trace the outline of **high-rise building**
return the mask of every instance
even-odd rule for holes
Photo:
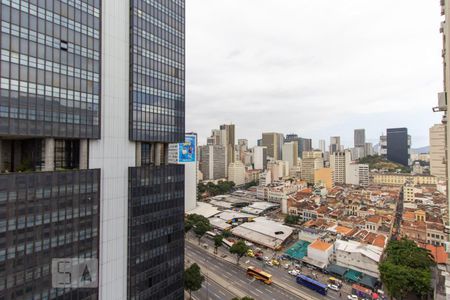
[[[221,139],[222,141],[221,135],[221,131],[218,129],[213,129],[211,132],[211,136],[207,138],[207,145],[221,145]]]
[[[429,136],[430,142],[429,140],[430,150],[430,171],[431,175],[435,176],[441,179],[446,179],[445,152],[445,125],[441,124],[434,124],[430,129]]]
[[[387,130],[387,159],[394,162],[401,164],[405,166],[409,166],[411,164],[410,159],[410,149],[411,143],[407,128],[392,128]]]
[[[168,144],[184,141],[184,81],[184,0],[159,2],[138,0],[132,1],[2,1],[0,131],[0,194],[2,214],[0,240],[2,290],[1,299],[183,299],[184,239],[183,229],[184,209],[184,166],[168,164]],[[87,258],[93,261],[91,272],[97,272],[98,288],[54,288],[50,271],[53,259]]]
[[[365,151],[364,151],[366,156],[372,156],[374,155],[373,144],[371,143],[367,143],[366,141],[365,146]]]
[[[222,145],[206,145],[199,147],[199,152],[200,156],[199,163],[199,168],[203,175],[203,180],[213,180],[226,178],[228,173],[226,161],[227,161],[226,154],[226,146]]]
[[[235,146],[235,125],[233,124],[226,125],[224,124],[225,125],[220,125],[221,137],[221,145],[225,146],[227,150],[227,165],[235,161],[235,154],[234,150]]]
[[[365,146],[366,139],[365,138],[365,129],[355,129],[354,132],[354,146],[355,148],[360,147],[364,148]]]
[[[308,183],[313,184],[315,183],[315,171],[324,167],[323,154],[321,151],[315,150],[317,151],[307,151],[303,152],[302,166],[302,170],[301,174],[303,179],[307,181]]]
[[[319,146],[319,150],[323,151],[321,152],[324,153],[326,152],[326,141],[324,140],[319,140],[318,144]]]
[[[386,135],[382,135],[380,136],[379,149],[379,155],[382,156],[387,157],[387,137]]]
[[[279,133],[275,133],[271,132],[273,133],[263,133],[262,136],[262,146],[268,147],[267,148],[267,155],[275,160],[280,160],[282,157],[282,146],[284,142],[284,138],[283,134]]]
[[[237,186],[244,185],[246,180],[246,169],[244,164],[239,160],[238,160],[233,163],[230,163],[228,167],[228,180],[234,182]]]
[[[261,170],[266,170],[267,168],[267,147],[258,146],[254,146],[256,147],[253,147],[253,161],[254,169]]]
[[[303,151],[311,151],[313,150],[312,143],[312,139],[305,138],[301,138],[303,141]]]
[[[298,143],[295,141],[291,142],[288,142],[284,144],[283,143],[282,154],[282,159],[283,161],[287,161],[289,164],[289,168],[292,168],[298,164]]]
[[[330,155],[336,152],[342,151],[341,150],[341,140],[339,136],[335,136],[330,138],[330,147],[329,145],[330,151],[329,149]]]
[[[245,165],[245,154],[248,150],[248,140],[246,139],[238,139],[237,150],[236,152],[238,155],[237,159],[241,160]]]
[[[333,171],[334,175],[334,183],[345,184],[346,182],[346,167],[350,164],[352,159],[351,156],[351,151],[349,150],[344,150],[346,151],[342,151],[336,152],[330,155],[330,167]]]

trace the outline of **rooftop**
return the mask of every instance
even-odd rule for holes
[[[333,246],[333,244],[322,241],[318,239],[319,240],[314,241],[313,243],[308,246],[310,247],[321,251],[325,251],[327,250]]]

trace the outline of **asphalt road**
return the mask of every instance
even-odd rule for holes
[[[298,290],[305,294],[310,295],[311,299],[323,298],[324,299],[345,299],[347,295],[343,293],[341,298],[338,293],[329,289],[327,296],[323,296],[315,292],[296,283],[295,277],[289,275],[287,271],[281,267],[273,267],[262,264],[262,262],[252,258],[244,256],[241,260],[240,263],[244,265],[252,265],[263,269],[273,275],[273,280],[282,283],[290,288]],[[219,247],[219,254],[215,255],[209,254],[208,250],[199,248],[191,245],[186,241],[186,256],[191,255],[190,258],[195,259],[192,256],[191,250],[195,250],[195,254],[201,257],[207,254],[215,260],[223,261],[219,257],[223,254],[233,258],[235,257],[231,255],[228,250],[223,247]],[[213,249],[213,241],[205,237],[201,240],[201,244],[207,243],[209,250]],[[246,278],[248,277],[241,268],[239,271]],[[280,296],[273,298],[268,299],[285,299]],[[226,262],[226,271],[231,267]],[[264,255],[270,256],[267,250]],[[197,239],[191,240],[196,244]],[[265,285],[264,283],[258,282],[260,284]],[[247,260],[249,264],[246,264]],[[258,296],[256,299],[260,299]]]
[[[202,285],[201,289],[197,291],[192,293],[192,296],[194,300],[231,300],[235,295],[231,293],[220,285],[208,278],[206,274],[202,274],[205,276],[205,280]]]
[[[186,259],[191,262],[195,262],[200,265],[204,273],[209,272],[213,272],[221,277],[226,282],[230,285],[236,288],[248,296],[260,300],[279,300],[283,299],[290,300],[298,299],[298,297],[283,289],[275,285],[271,285],[269,286],[246,275],[244,270],[220,259],[219,257],[212,255],[186,242],[186,249],[185,253]]]

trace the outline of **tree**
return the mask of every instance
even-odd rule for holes
[[[249,248],[242,240],[239,240],[232,245],[229,250],[231,254],[236,254],[237,260],[237,265],[239,265],[239,261],[247,252]]]
[[[381,277],[382,281],[386,287],[389,294],[393,297],[401,299],[408,298],[409,294],[413,293],[420,298],[426,298],[432,290],[431,283],[431,267],[435,264],[431,254],[428,250],[417,246],[414,241],[404,238],[400,240],[390,241],[385,251],[386,257],[379,267]]]
[[[184,226],[184,230],[185,234],[189,232],[192,228],[194,224],[193,223],[193,222],[189,220],[185,220]]]
[[[228,238],[232,236],[230,235],[232,235],[230,231],[226,230],[225,229],[222,233],[223,238]]]
[[[223,242],[223,236],[221,235],[216,235],[214,238],[215,253],[217,254],[217,251],[218,247],[222,246]]]
[[[188,291],[190,299],[192,299],[191,295],[192,291],[196,291],[200,289],[205,278],[204,277],[201,273],[200,268],[196,263],[193,263],[189,268],[185,269],[184,274],[184,289]]]
[[[298,217],[300,216],[291,215],[287,215],[285,218],[284,222],[287,224],[297,224],[300,218]]]
[[[207,223],[202,221],[200,221],[196,223],[193,228],[194,232],[198,238],[198,242],[200,245],[200,241],[204,234],[211,229],[211,224],[210,226],[209,220]]]

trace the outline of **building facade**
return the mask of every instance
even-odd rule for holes
[[[330,167],[333,171],[334,175],[334,183],[345,184],[346,182],[346,172],[347,164],[348,166],[351,162],[351,151],[347,150],[342,152],[340,151],[336,152],[330,155]]]
[[[446,179],[445,150],[445,125],[441,124],[436,124],[431,127],[429,132],[430,146],[430,174],[439,178],[440,179]]]
[[[335,136],[330,138],[330,144],[329,149],[330,155],[338,151],[341,151],[341,138],[339,136]]]
[[[254,169],[261,170],[266,170],[267,168],[267,147],[259,146],[255,146],[253,149],[253,165]]]
[[[289,164],[289,168],[293,168],[293,167],[298,165],[298,143],[294,141],[292,142],[288,142],[284,144],[283,143],[282,154],[282,159],[283,161],[287,161]]]
[[[184,65],[184,0],[170,2],[136,1],[2,1],[2,26],[0,122],[0,192],[3,229],[0,233],[0,248],[1,284],[0,299],[183,299],[184,244],[183,233],[184,203],[184,166],[168,164],[168,144],[184,141],[185,76]],[[51,283],[51,263],[56,258],[97,259],[98,287],[86,289],[55,289]]]
[[[302,168],[301,175],[304,180],[311,184],[314,184],[315,180],[315,171],[324,168],[323,153],[320,151],[305,151],[304,153],[303,151]]]
[[[246,170],[245,165],[240,161],[238,160],[233,163],[228,164],[228,180],[234,182],[237,186],[244,185],[246,182]]]
[[[411,165],[410,156],[410,151],[411,141],[408,132],[407,128],[392,128],[387,130],[387,159],[394,162],[407,166]]]
[[[226,155],[227,151],[225,146],[221,145],[207,145],[199,147],[200,160],[199,161],[199,168],[203,175],[203,180],[211,180],[222,179],[227,177],[227,171],[226,163],[227,159]]]
[[[263,133],[262,136],[262,142],[261,146],[267,147],[267,155],[275,160],[280,160],[282,157],[282,146],[284,142],[284,138],[283,134],[279,133],[275,133],[271,132],[273,133]]]

